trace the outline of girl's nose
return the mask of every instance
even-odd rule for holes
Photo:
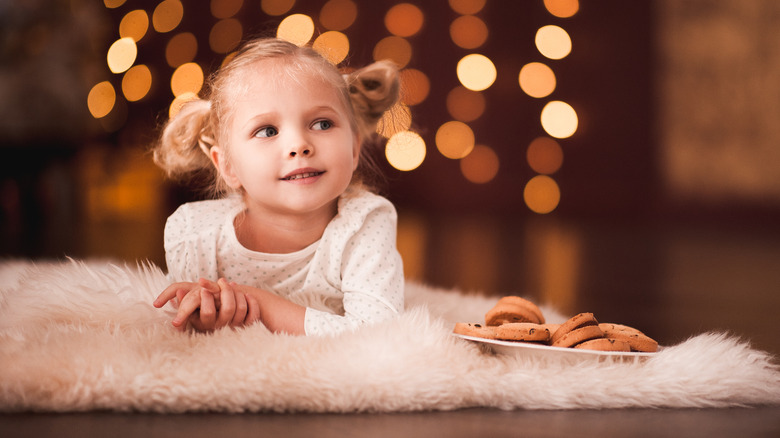
[[[300,155],[303,156],[310,156],[312,153],[312,148],[309,146],[301,146],[290,151],[289,155],[291,156],[289,157],[295,157]]]

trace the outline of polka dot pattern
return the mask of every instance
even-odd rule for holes
[[[403,310],[403,265],[396,248],[396,212],[392,204],[382,197],[358,188],[351,188],[338,200],[338,213],[326,228],[320,240],[297,252],[286,254],[259,253],[245,248],[237,241],[233,221],[245,208],[241,199],[236,197],[183,204],[168,220],[165,229],[165,247],[170,281],[194,281],[201,277],[212,279],[224,277],[231,281],[265,289],[307,307],[305,322],[306,333],[319,335],[335,333],[391,318]]]

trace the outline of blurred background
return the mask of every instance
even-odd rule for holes
[[[97,258],[129,263],[146,259],[165,267],[162,236],[165,219],[182,202],[202,198],[196,190],[166,182],[147,153],[165,120],[201,90],[204,81],[247,37],[275,35],[312,46],[347,70],[380,59],[393,59],[402,70],[402,102],[381,122],[375,154],[387,178],[379,189],[399,210],[399,244],[408,278],[441,287],[486,294],[520,294],[570,315],[589,310],[602,321],[635,325],[667,345],[706,330],[728,331],[751,340],[758,347],[780,354],[777,326],[780,293],[780,2],[769,0],[448,0],[217,0],[190,2],[175,0],[0,0],[0,257],[34,259]]]

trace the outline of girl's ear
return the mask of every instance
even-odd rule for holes
[[[209,155],[216,168],[218,169],[220,176],[231,189],[238,189],[241,187],[241,183],[234,171],[233,167],[230,163],[225,154],[219,146],[214,146],[209,150]]]

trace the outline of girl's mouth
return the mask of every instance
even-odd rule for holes
[[[283,180],[287,181],[300,180],[308,178],[316,177],[321,175],[325,172],[321,171],[314,171],[312,172],[307,172],[299,173],[291,175],[281,178]]]

